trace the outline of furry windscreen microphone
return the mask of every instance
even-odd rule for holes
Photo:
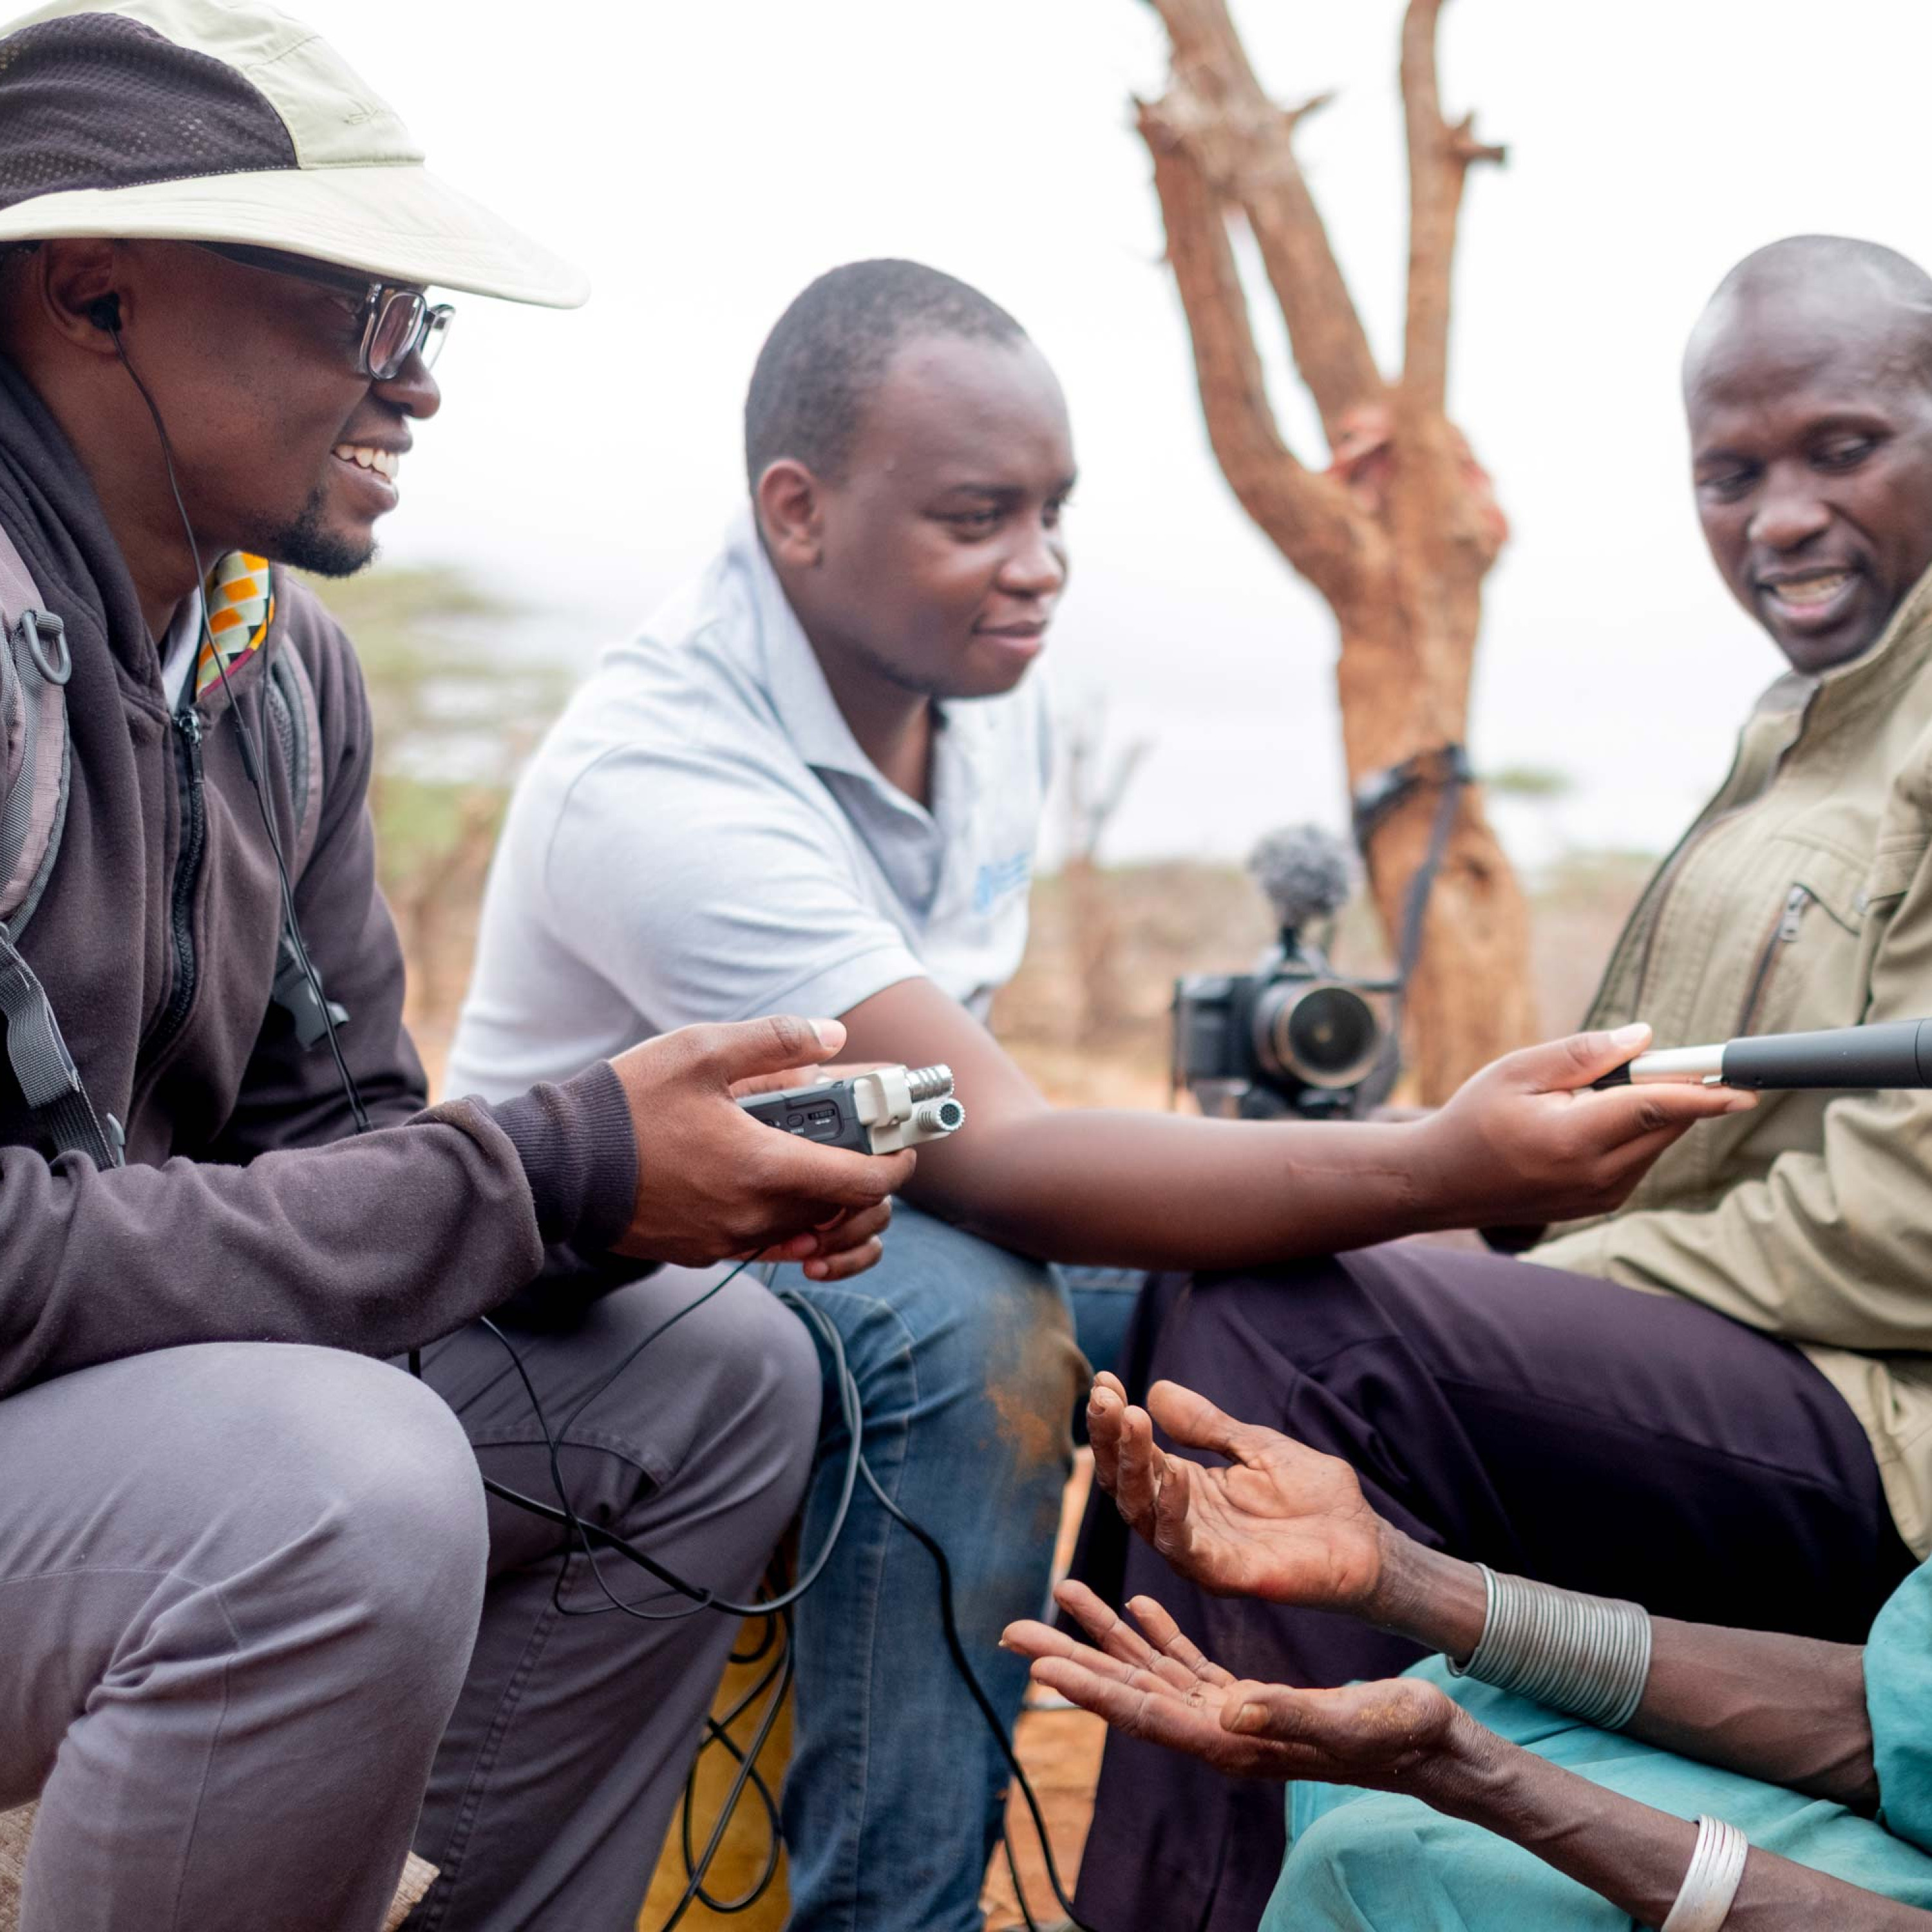
[[[1250,854],[1246,866],[1270,902],[1282,928],[1292,931],[1337,912],[1352,896],[1359,880],[1360,868],[1354,852],[1338,837],[1319,825],[1310,824],[1279,829],[1263,836]]]

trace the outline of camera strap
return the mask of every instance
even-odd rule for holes
[[[1397,944],[1396,1011],[1390,1039],[1400,1039],[1402,1006],[1420,953],[1427,908],[1444,856],[1463,792],[1474,778],[1465,746],[1453,742],[1372,773],[1357,788],[1352,801],[1352,827],[1358,848],[1366,860],[1370,842],[1391,814],[1427,785],[1438,787],[1438,800],[1424,860],[1412,878],[1405,900]]]

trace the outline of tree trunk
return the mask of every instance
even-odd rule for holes
[[[1535,1036],[1535,1017],[1524,965],[1529,955],[1527,910],[1512,871],[1487,820],[1478,790],[1465,790],[1426,909],[1421,950],[1406,998],[1406,1064],[1420,1100],[1439,1104],[1475,1068]],[[1381,702],[1390,652],[1387,643],[1345,628],[1336,674],[1344,720],[1345,754],[1351,785],[1401,760],[1421,745],[1408,708]],[[1392,812],[1370,844],[1370,889],[1392,950],[1398,943],[1410,886],[1430,845],[1438,798],[1432,787]]]
[[[1487,478],[1444,411],[1451,266],[1463,180],[1468,165],[1503,156],[1442,116],[1436,80],[1435,31],[1442,0],[1409,0],[1402,28],[1400,70],[1409,159],[1411,224],[1403,368],[1393,380],[1380,374],[1292,148],[1294,126],[1328,97],[1285,111],[1267,98],[1251,70],[1222,0],[1154,0],[1173,44],[1170,90],[1138,110],[1191,337],[1210,441],[1234,494],[1293,568],[1320,590],[1335,612],[1342,639],[1337,680],[1351,788],[1414,758],[1432,772],[1378,824],[1365,853],[1373,896],[1392,949],[1398,945],[1410,885],[1428,850],[1442,776],[1430,755],[1464,742],[1483,582],[1507,534]],[[1534,1035],[1525,904],[1474,786],[1465,789],[1430,904],[1407,1006],[1408,1060],[1423,1100],[1438,1102],[1474,1068]],[[1325,470],[1305,469],[1285,443],[1267,398],[1227,225],[1234,214],[1246,218],[1286,322],[1297,368],[1318,409],[1331,456]]]

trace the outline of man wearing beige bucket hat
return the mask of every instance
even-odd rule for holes
[[[494,1106],[462,1099],[425,1112],[422,1072],[400,1021],[404,967],[373,870],[368,708],[350,644],[286,566],[339,574],[367,562],[413,432],[440,404],[429,366],[449,326],[430,286],[563,307],[585,298],[583,278],[430,174],[401,122],[309,29],[251,0],[65,0],[0,28],[0,1810],[40,1798],[22,1906],[26,1932],[374,1928],[412,1836],[442,1872],[416,1925],[611,1932],[632,1924],[734,1624],[704,1600],[748,1597],[805,1483],[817,1430],[820,1370],[801,1325],[748,1280],[681,1308],[640,1266],[763,1250],[833,1280],[869,1266],[910,1156],[872,1160],[770,1133],[734,1104],[733,1087],[836,1052],[842,1029],[794,1018],[689,1029]],[[595,1534],[623,1536],[698,1589],[666,1587],[640,1616],[606,1613],[563,1526],[504,1498],[553,1496],[555,1478]],[[532,1402],[570,1421],[547,1449]]]

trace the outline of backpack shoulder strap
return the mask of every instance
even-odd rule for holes
[[[10,536],[0,525],[0,623],[10,627],[15,616],[25,609],[38,604],[40,600],[32,578]]]
[[[65,686],[71,667],[62,620],[48,610],[11,537],[0,526],[0,729],[4,741],[0,749],[0,918],[17,938],[33,914],[58,851],[65,815],[69,772]]]
[[[296,830],[293,846],[286,856],[292,880],[298,880],[315,848],[321,814],[326,766],[318,699],[302,656],[284,636],[275,642],[266,665],[266,713],[288,772]],[[349,1012],[338,1002],[328,1001],[325,1018],[322,981],[292,916],[286,916],[280,941],[272,1000],[289,1018],[300,1046],[310,1049],[328,1038],[329,1021],[339,1027],[348,1022]]]
[[[64,689],[71,668],[62,620],[46,608],[14,540],[0,526],[0,1014],[5,1016],[7,1056],[22,1094],[57,1153],[82,1151],[101,1168],[122,1165],[120,1130],[111,1117],[98,1118],[65,1042],[44,986],[17,950],[15,940],[35,909],[57,854],[67,808],[69,752]]]
[[[268,664],[267,709],[287,770],[294,810],[296,839],[287,857],[292,877],[298,877],[313,853],[319,829],[322,800],[323,754],[319,705],[312,681],[299,652],[284,639],[278,640]]]

